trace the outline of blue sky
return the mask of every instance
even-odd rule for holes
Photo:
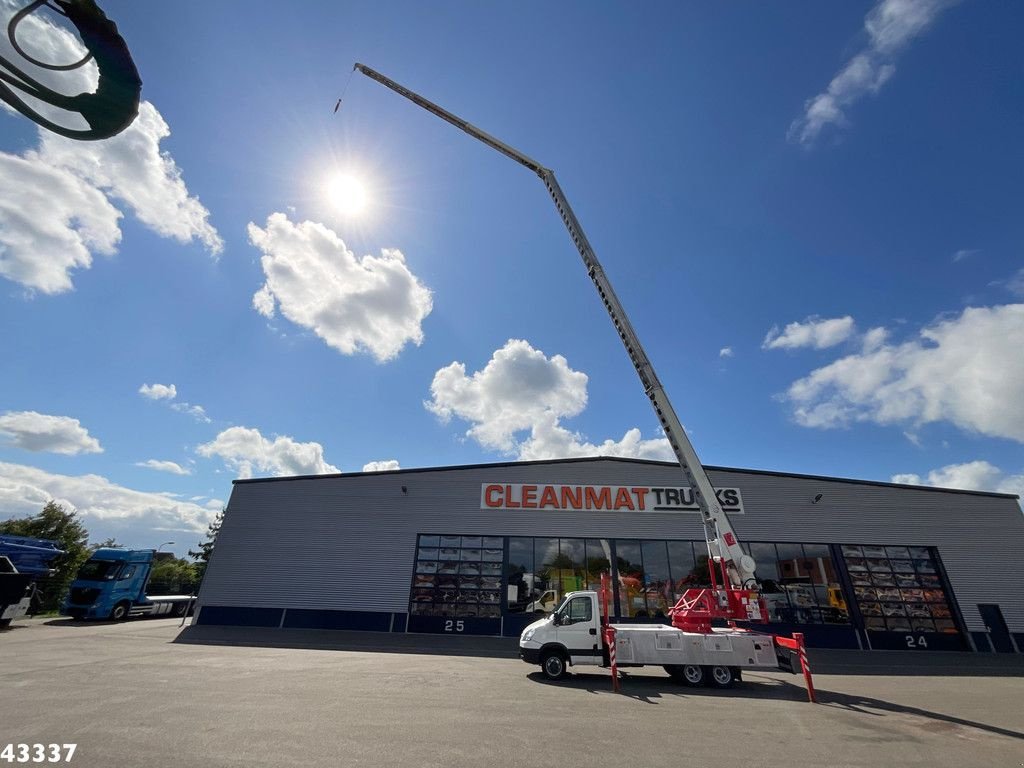
[[[1024,491],[1024,275],[1022,198],[1023,56],[1017,39],[1024,12],[1013,4],[911,0],[834,4],[613,4],[304,3],[296,10],[269,3],[144,4],[106,0],[101,4],[126,38],[144,82],[141,115],[123,135],[96,144],[61,140],[14,113],[0,113],[0,351],[0,518],[29,514],[53,497],[79,510],[94,537],[185,552],[228,498],[233,478],[604,454],[668,458],[655,417],[542,184],[534,175],[350,68],[361,60],[554,168],[704,462],[708,464],[1013,492]],[[24,44],[71,57],[75,45],[41,16],[23,24]],[[331,177],[359,178],[369,202],[361,216],[342,210],[326,192]],[[71,93],[95,87],[95,74],[79,70],[60,82]]]

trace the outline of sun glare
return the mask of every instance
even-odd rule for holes
[[[367,207],[368,199],[365,187],[359,179],[347,174],[338,174],[330,179],[327,186],[328,195],[333,206],[342,214],[348,216],[355,216],[361,214]]]

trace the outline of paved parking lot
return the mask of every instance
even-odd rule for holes
[[[114,625],[31,620],[0,636],[0,743],[78,743],[72,765],[116,768],[146,766],[484,766],[790,765],[855,766],[1021,766],[1024,762],[1024,666],[1019,658],[971,657],[949,666],[902,654],[898,677],[884,674],[879,663],[862,654],[818,654],[817,665],[832,674],[815,675],[822,704],[807,704],[801,678],[779,673],[749,673],[743,686],[732,691],[680,688],[659,670],[636,670],[623,680],[623,694],[613,695],[607,671],[574,675],[564,683],[550,684],[514,657],[514,641],[361,634],[278,634],[279,644],[308,647],[270,647],[254,631],[193,628],[181,636],[174,620],[143,620]]]

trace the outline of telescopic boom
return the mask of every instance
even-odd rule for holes
[[[718,501],[713,487],[665,392],[663,387],[603,269],[557,181],[554,172],[524,154],[366,65],[355,63],[355,69],[533,171],[540,177],[553,200],[635,368],[647,395],[655,409],[664,432],[678,460],[702,514],[706,537],[712,554],[724,560],[733,588],[744,589],[753,584],[755,563],[741,548],[728,518]]]

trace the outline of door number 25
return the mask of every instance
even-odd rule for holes
[[[464,632],[464,622],[461,620],[452,620],[450,619],[445,621],[444,628],[444,632]]]

